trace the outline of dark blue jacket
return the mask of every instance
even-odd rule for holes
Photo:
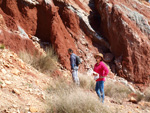
[[[76,56],[73,52],[70,57],[71,69],[74,69],[75,66],[77,66],[76,61]]]

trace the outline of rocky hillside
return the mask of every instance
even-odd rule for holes
[[[62,68],[59,64],[57,69],[61,72],[61,76],[63,76],[60,81],[57,81],[57,78],[49,75],[46,75],[38,71],[30,65],[25,63],[19,58],[17,54],[7,49],[0,49],[0,65],[1,63],[0,70],[0,101],[1,99],[0,108],[0,113],[54,113],[57,111],[62,113],[61,109],[65,110],[61,106],[67,107],[66,111],[69,111],[68,103],[75,111],[85,110],[83,111],[93,110],[97,110],[98,108],[95,109],[96,105],[105,113],[115,113],[119,112],[126,113],[150,113],[150,102],[141,101],[137,103],[137,101],[134,96],[136,95],[133,88],[131,83],[129,83],[125,80],[119,77],[115,76],[112,78],[110,74],[108,75],[105,88],[106,90],[105,104],[103,105],[100,103],[94,90],[84,89],[89,83],[94,80],[89,76],[84,77],[86,75],[78,74],[86,79],[80,79],[82,85],[78,88],[73,85],[72,80],[70,74],[67,70],[62,69]],[[126,95],[126,90],[131,90],[133,93]],[[107,90],[110,93],[107,96]],[[56,77],[57,75],[55,72],[54,74]],[[48,109],[52,109],[56,111],[54,111],[53,111]],[[124,98],[124,96],[125,95],[128,97]],[[53,107],[55,104],[56,103],[56,107]],[[74,92],[70,92],[71,89]],[[112,94],[114,96],[108,96]],[[77,106],[81,106],[78,109]],[[116,88],[114,87],[116,84]],[[68,90],[66,89],[71,88]],[[115,90],[116,92],[112,91]],[[95,113],[97,112],[92,111]]]
[[[108,113],[150,113],[150,103],[144,101],[150,101],[150,93],[140,92],[135,89],[138,88],[143,90],[150,85],[150,72],[149,68],[150,61],[149,57],[150,53],[150,14],[150,4],[142,0],[0,0],[0,101],[1,99],[0,108],[0,113],[40,113],[63,112],[58,110],[60,110],[68,106],[78,111],[86,110],[90,113],[90,110],[97,110],[93,103],[93,102],[104,107]],[[106,81],[106,100],[104,106],[99,103],[98,99],[93,87],[95,85],[92,80],[88,78],[95,62],[93,55],[101,51],[104,55],[104,60],[111,70]],[[45,55],[44,48],[51,45],[53,47],[59,58],[59,63],[55,62],[57,69],[51,73],[45,74],[40,72],[22,60],[18,56],[20,51],[25,51],[33,55],[38,53],[41,55]],[[80,77],[85,77],[85,79],[80,78],[81,82],[81,86],[79,87],[71,86],[73,85],[71,77],[69,56],[67,52],[68,48],[72,48],[76,54],[77,54],[82,58],[83,62],[80,66]],[[72,106],[73,102],[77,102],[79,106]],[[60,81],[57,81],[57,76],[62,77]],[[112,84],[108,84],[109,81]],[[61,101],[64,104],[60,104]]]
[[[44,112],[44,110],[46,106],[44,103],[46,92],[47,85],[50,83],[51,79],[51,78],[39,72],[29,65],[23,62],[14,52],[10,52],[9,50],[5,49],[4,50],[0,50],[0,65],[1,63],[0,70],[1,68],[0,75],[0,101],[1,99],[0,108],[0,112],[3,113],[11,113],[16,112],[14,113],[27,112],[29,111],[34,112],[39,108],[38,110]]]

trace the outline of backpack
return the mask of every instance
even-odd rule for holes
[[[82,62],[80,57],[76,55],[76,64],[78,67],[78,65],[82,63],[80,62]]]

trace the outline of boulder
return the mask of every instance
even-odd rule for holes
[[[133,97],[132,96],[129,100],[129,102],[136,103],[137,103],[137,100]]]

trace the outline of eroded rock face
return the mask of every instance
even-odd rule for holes
[[[4,27],[1,29],[2,33],[0,33],[1,43],[5,42],[5,44],[11,45],[12,50],[16,51],[15,48],[19,47],[28,49],[29,48],[34,48],[31,40],[30,41],[30,36],[34,36],[39,38],[43,42],[48,42],[52,44],[56,51],[59,56],[61,64],[68,69],[70,69],[70,64],[68,52],[68,48],[72,48],[77,55],[81,56],[83,63],[80,67],[81,71],[87,70],[91,68],[95,62],[93,55],[98,52],[102,52],[105,56],[105,60],[113,68],[113,72],[116,72],[115,68],[117,69],[117,73],[122,77],[137,84],[146,84],[150,83],[149,78],[150,73],[149,69],[150,65],[149,64],[150,61],[149,56],[150,56],[149,52],[150,46],[149,42],[150,36],[150,15],[148,15],[150,12],[150,8],[149,4],[146,4],[137,0],[95,0],[96,6],[92,0],[40,0],[0,0],[0,14],[3,16],[4,20],[0,21],[0,25]],[[11,39],[14,44],[11,44],[8,40]],[[94,12],[96,7],[98,14]],[[6,40],[5,39],[6,34],[8,39]],[[107,38],[105,41],[103,37]]]
[[[53,1],[49,0],[24,0],[20,1],[16,0],[2,0],[1,4],[0,2],[1,7],[0,11],[2,14],[5,20],[5,22],[8,28],[12,31],[17,31],[21,32],[22,35],[26,37],[34,36],[38,37],[41,41],[46,42],[50,42],[55,49],[59,56],[60,60],[61,63],[68,69],[70,69],[70,64],[68,52],[68,49],[71,48],[73,49],[75,53],[82,57],[84,61],[80,69],[83,70],[91,68],[91,67],[95,62],[93,55],[94,53],[98,52],[97,48],[93,46],[93,40],[99,41],[99,42],[103,41],[107,46],[107,42],[104,41],[94,30],[91,26],[88,17],[90,14],[91,9],[89,7],[89,0],[74,0],[76,1],[68,0],[57,0]]]
[[[34,46],[34,45],[31,40],[30,41],[26,33],[25,35],[25,32],[21,31],[23,32],[14,30],[13,31],[9,29],[6,25],[5,21],[2,15],[0,15],[0,43],[5,45],[5,47],[16,52],[18,52],[22,50],[23,51],[25,50],[29,52],[29,53],[33,53],[31,52],[36,51],[34,52],[38,51]],[[21,27],[18,29],[22,30]]]
[[[137,84],[144,84],[148,85],[150,82],[149,76],[150,74],[150,69],[149,71],[150,65],[150,15],[148,15],[150,12],[150,5],[148,6],[147,6],[140,2],[136,0],[122,0],[124,1],[116,0],[95,0],[97,5],[97,8],[101,17],[101,19],[103,34],[108,40],[111,48],[111,52],[115,54],[116,60],[116,64],[118,68],[118,74],[128,80],[132,81]]]

